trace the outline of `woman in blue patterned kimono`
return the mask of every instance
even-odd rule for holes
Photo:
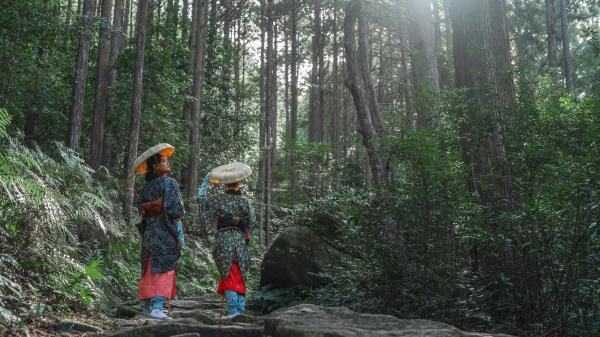
[[[167,158],[164,154],[157,153],[150,156],[145,162],[147,169],[145,176],[145,182],[139,194],[138,201],[138,207],[142,220],[136,224],[142,238],[142,245],[140,262],[142,275],[139,283],[139,296],[143,312],[155,318],[162,319],[171,319],[163,311],[165,300],[171,300],[176,294],[176,288],[175,271],[184,241],[181,219],[184,214],[184,208],[180,191],[177,182],[169,176],[170,168]]]
[[[219,179],[214,176],[216,169],[207,175],[199,189],[198,196],[200,204],[202,217],[208,226],[213,226],[217,230],[215,247],[213,251],[213,256],[220,274],[217,293],[227,298],[228,313],[226,318],[233,319],[243,313],[245,309],[246,282],[250,265],[250,256],[247,248],[250,238],[249,234],[256,222],[254,210],[249,199],[244,196],[240,189],[241,180],[251,173],[250,168],[243,164],[236,163],[223,166],[234,176],[226,179]],[[209,181],[217,183],[223,183],[225,188],[224,193],[207,195],[207,189]],[[246,173],[236,174],[238,169],[246,167]]]

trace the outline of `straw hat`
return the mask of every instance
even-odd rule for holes
[[[141,155],[136,159],[133,166],[135,175],[140,175],[145,174],[148,170],[147,160],[151,157],[156,154],[161,154],[162,157],[167,158],[171,157],[176,149],[172,145],[165,143],[160,144],[156,145],[147,150]]]
[[[224,165],[218,167],[213,169],[209,174],[209,182],[215,184],[227,184],[236,182],[242,180],[246,178],[252,174],[252,170],[248,165],[241,163],[236,162]]]

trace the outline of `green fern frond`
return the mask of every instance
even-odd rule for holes
[[[6,138],[8,135],[6,128],[9,124],[11,120],[10,115],[9,115],[7,110],[3,108],[0,108],[0,139]]]

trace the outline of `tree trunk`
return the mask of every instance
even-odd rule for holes
[[[290,135],[290,110],[289,93],[290,89],[289,76],[289,47],[288,43],[289,37],[289,22],[285,21],[282,26],[284,35],[284,99],[285,123],[285,134],[289,141]],[[286,156],[284,171],[288,172],[290,168],[290,163],[291,157],[289,151]]]
[[[504,110],[513,103],[514,94],[513,89],[507,24],[505,17],[505,2],[494,0],[451,0],[450,12],[452,19],[454,42],[454,58],[456,73],[456,86],[467,90],[469,99],[467,106],[459,111],[463,122],[460,127],[462,141],[462,156],[466,167],[470,168],[467,184],[469,190],[478,197],[478,202],[498,210],[508,210],[514,208],[511,177],[508,168],[502,136]]]
[[[235,54],[234,59],[234,71],[235,93],[235,103],[234,101],[235,108],[235,112],[238,117],[241,113],[241,100],[242,90],[240,74],[240,65],[243,52],[244,54],[245,44],[241,42],[245,37],[242,36],[242,18],[240,17],[237,21],[237,26],[236,28],[237,32],[236,45],[234,50]]]
[[[446,15],[442,16],[445,12],[440,0],[433,0],[434,2],[433,10],[434,16],[434,55],[436,55],[436,61],[439,78],[439,88],[445,90],[450,89],[450,75],[448,70],[447,57],[451,50],[444,49],[443,39],[444,35],[442,32],[442,23],[444,23],[445,29],[449,29],[449,19]]]
[[[297,137],[297,122],[298,100],[298,31],[297,15],[298,7],[296,0],[292,0],[291,27],[291,58],[290,62],[291,72],[291,89],[290,118],[290,139],[292,144],[291,159],[290,163],[291,171],[290,183],[291,193],[291,203],[295,204],[297,196],[297,175],[295,166],[296,160],[295,152]]]
[[[554,82],[556,85],[558,82],[558,73],[556,69],[557,48],[556,43],[556,13],[555,0],[545,0],[546,8],[546,21],[547,41],[548,55],[547,59],[548,67],[548,73],[551,75]]]
[[[277,69],[276,62],[276,29],[273,16],[273,0],[267,0],[267,58],[266,71],[267,75],[266,96],[266,111],[267,115],[265,119],[266,128],[265,129],[266,140],[265,173],[265,197],[264,201],[265,205],[264,223],[265,239],[265,246],[269,246],[270,242],[271,220],[272,188],[272,175],[276,152],[276,134],[277,130],[276,126],[277,116],[276,105],[277,107],[276,97],[277,93],[276,74]]]
[[[332,83],[331,116],[330,138],[333,155],[336,160],[339,156],[339,136],[338,131],[339,117],[339,80],[338,57],[338,32],[337,9],[337,1],[334,0],[333,7],[333,15],[332,28],[333,32],[332,51],[333,56],[332,75]]]
[[[89,161],[90,167],[96,170],[100,166],[102,159],[102,147],[104,143],[105,123],[108,84],[110,73],[109,61],[111,48],[109,25],[111,18],[112,0],[102,0],[101,7],[101,23],[100,28],[99,47],[96,70],[96,85],[94,107],[94,112],[92,122],[92,131],[90,141],[90,150]]]
[[[318,73],[318,97],[319,101],[317,105],[318,107],[317,112],[318,116],[317,121],[317,141],[322,144],[325,140],[325,89],[324,91],[325,84],[325,64],[324,60],[325,38],[327,37],[327,33],[324,29],[324,25],[319,21],[319,28],[320,32],[318,40],[318,58],[319,62]],[[319,4],[319,15],[321,12],[321,4]]]
[[[375,117],[379,112],[370,110],[375,106],[371,103],[376,98],[368,96],[375,93],[371,86],[371,90],[368,89],[369,84],[364,81],[369,79],[363,75],[368,72],[367,29],[366,23],[362,9],[363,0],[353,0],[347,5],[344,23],[344,46],[346,58],[346,63],[348,75],[345,83],[352,95],[357,114],[358,124],[358,132],[361,134],[362,142],[365,147],[369,164],[373,177],[373,183],[377,186],[383,183],[386,179],[387,174],[382,155],[376,143],[376,139],[378,135],[377,129],[374,125]],[[358,58],[355,43],[355,24],[358,19],[358,33],[359,37]]]
[[[85,87],[87,76],[90,40],[91,36],[91,24],[93,12],[93,0],[84,0],[83,6],[82,25],[82,34],[79,39],[74,78],[72,89],[72,101],[69,118],[69,125],[66,143],[69,148],[75,151],[79,149],[82,125],[82,118],[84,106],[85,91]]]
[[[188,15],[189,13],[189,0],[183,0],[182,14],[181,23],[181,31],[182,41],[187,42],[188,42],[189,45],[189,27],[190,23]]]
[[[434,29],[431,5],[431,0],[410,0],[409,5],[410,16],[413,20],[411,22],[411,44],[412,48],[411,57],[415,79],[414,83],[416,96],[417,126],[419,128],[427,127],[431,125],[433,120],[431,113],[432,107],[431,103],[433,95],[439,91],[439,76],[437,66],[437,62],[434,53]]]
[[[222,18],[223,30],[223,40],[224,58],[222,63],[221,78],[221,91],[225,106],[229,106],[230,96],[230,79],[231,63],[231,59],[233,55],[230,36],[231,32],[232,9],[231,0],[222,0],[224,14]]]
[[[266,99],[267,71],[265,59],[266,54],[265,45],[265,41],[267,25],[267,18],[265,0],[260,0],[260,11],[261,15],[260,20],[261,39],[260,54],[261,52],[260,59],[261,63],[260,68],[260,72],[259,91],[260,109],[259,132],[259,174],[257,184],[261,201],[258,224],[259,230],[259,244],[263,244],[263,232],[265,220],[265,207],[264,202],[265,198],[266,160],[266,143],[267,135],[266,124],[267,118]]]
[[[127,37],[131,37],[133,34],[133,12],[132,8],[133,6],[132,1],[134,0],[127,0],[125,3],[125,11],[123,21],[123,32]]]
[[[116,90],[118,75],[115,67],[115,63],[121,50],[124,46],[125,34],[123,0],[115,0],[112,37],[110,55],[110,62],[111,66],[108,93],[108,117],[106,120],[106,129],[105,140],[102,147],[102,165],[108,168],[111,164],[112,153],[111,149],[104,147],[108,146],[112,147],[112,137],[108,137],[110,133],[110,124],[113,116],[115,116],[116,110]]]
[[[133,84],[130,123],[130,127],[128,147],[125,170],[127,178],[127,187],[133,189],[135,184],[135,178],[133,170],[133,164],[137,156],[138,150],[139,136],[141,123],[142,105],[143,80],[144,62],[146,37],[148,14],[149,0],[138,0],[135,55],[136,55],[133,77]],[[132,200],[127,199],[124,208],[126,220],[129,222],[131,214],[131,204]]]
[[[190,143],[190,147],[191,151],[188,163],[186,187],[186,196],[190,201],[194,196],[195,189],[198,185],[199,156],[200,144],[200,136],[199,131],[201,116],[202,90],[204,79],[204,60],[206,53],[206,39],[208,15],[208,0],[199,0],[197,12],[198,28],[197,27],[194,55],[193,80],[192,94],[193,98],[190,119],[191,124]]]
[[[311,53],[311,64],[312,66],[310,80],[310,86],[308,122],[308,143],[318,142],[319,138],[318,126],[319,114],[320,91],[319,82],[320,57],[321,22],[321,0],[313,0],[313,31]]]
[[[560,0],[561,18],[561,26],[563,49],[563,62],[564,72],[566,87],[569,92],[573,92],[572,73],[572,65],[570,49],[570,36],[568,27],[568,23],[567,0]]]

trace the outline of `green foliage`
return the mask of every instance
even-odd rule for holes
[[[507,114],[507,130],[504,135],[518,206],[517,211],[491,212],[484,205],[476,204],[474,197],[467,192],[463,181],[467,173],[460,158],[457,120],[449,113],[465,102],[458,100],[462,93],[449,93],[437,108],[442,118],[437,129],[401,134],[393,133],[383,141],[390,150],[394,176],[383,192],[382,201],[372,202],[364,192],[341,189],[328,197],[339,202],[329,203],[326,198],[312,204],[296,207],[288,212],[291,220],[300,223],[316,211],[340,212],[346,224],[339,235],[340,242],[352,255],[321,275],[330,280],[329,286],[312,291],[312,300],[327,305],[343,305],[362,311],[389,313],[404,318],[427,318],[444,321],[475,330],[497,330],[520,335],[539,335],[556,328],[565,330],[569,336],[594,336],[599,333],[600,299],[596,286],[599,276],[600,242],[598,235],[600,169],[598,139],[600,132],[600,100],[595,94],[582,100],[575,100],[553,85],[550,79],[542,78],[534,91]]]
[[[291,305],[296,299],[296,294],[294,288],[276,289],[272,289],[268,287],[264,287],[252,292],[251,299],[253,303],[260,311],[265,312],[270,312],[279,308]]]

